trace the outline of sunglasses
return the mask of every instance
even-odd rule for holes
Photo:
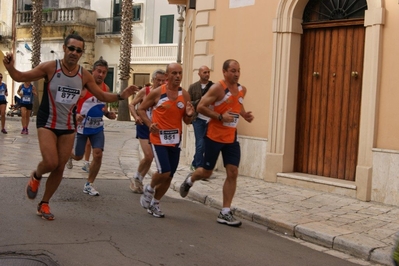
[[[76,52],[80,54],[81,53],[84,51],[80,48],[77,48],[73,46],[67,46],[68,50],[72,52],[76,51]]]

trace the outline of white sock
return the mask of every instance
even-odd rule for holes
[[[149,185],[145,187],[149,189],[147,189],[150,193],[154,193],[154,188],[151,187],[151,185]]]
[[[191,185],[192,187],[193,183],[191,179],[191,175],[188,179],[187,177],[187,183],[190,187]]]
[[[222,208],[221,213],[223,214],[227,214],[232,210],[229,208]]]
[[[144,177],[138,172],[136,174],[136,178],[140,180],[141,181],[143,181]]]
[[[154,198],[152,198],[152,200],[150,204],[150,205],[154,205],[159,204],[159,200],[158,200]]]

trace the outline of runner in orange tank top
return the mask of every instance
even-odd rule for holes
[[[150,140],[154,156],[158,171],[153,174],[150,184],[145,185],[143,193],[140,199],[140,204],[151,214],[156,217],[160,218],[165,217],[159,206],[159,202],[168,189],[179,162],[180,156],[180,145],[182,133],[182,121],[187,124],[190,124],[194,113],[194,108],[190,101],[190,97],[187,91],[181,88],[180,85],[182,78],[182,68],[180,64],[176,63],[172,63],[167,66],[166,72],[168,83],[152,90],[140,105],[137,112],[144,123],[149,127],[150,133]],[[146,110],[152,106],[152,121],[147,115]]]
[[[223,161],[226,171],[227,176],[223,186],[223,207],[217,219],[218,224],[219,223],[237,227],[241,225],[241,222],[235,219],[231,210],[231,205],[236,189],[238,173],[238,168],[240,160],[240,146],[237,140],[237,131],[236,129],[240,116],[248,122],[252,122],[254,118],[251,112],[246,112],[243,103],[246,92],[246,88],[238,83],[240,75],[240,64],[235,60],[229,59],[224,62],[223,67],[224,80],[214,84],[202,98],[197,107],[197,111],[210,118],[207,134],[204,143],[205,148],[203,165],[187,176],[180,188],[180,196],[186,197],[191,187],[196,180],[207,179],[211,176],[220,152],[222,153]]]

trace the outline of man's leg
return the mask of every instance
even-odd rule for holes
[[[43,161],[39,163],[36,174],[38,176],[42,176],[45,172],[51,171],[46,183],[46,188],[42,200],[44,202],[49,202],[49,201],[57,189],[62,180],[64,168],[67,161],[70,156],[70,152],[72,149],[74,137],[74,134],[66,134],[58,136],[58,137],[49,130],[41,128],[39,128],[38,133],[39,137],[39,141],[50,143],[49,138],[52,134],[52,140],[50,144],[39,145],[43,156]],[[47,132],[39,134],[40,129]],[[47,154],[53,154],[54,156],[49,155]]]
[[[223,188],[223,208],[230,208],[231,206],[232,201],[235,194],[237,183],[238,171],[238,167],[230,164],[229,164],[227,165],[226,166],[226,172],[227,176],[224,183]]]
[[[144,154],[144,157],[140,162],[138,169],[138,171],[143,179],[145,176],[148,172],[151,166],[153,159],[154,156],[153,155],[152,149],[148,139],[139,139],[140,145]]]
[[[6,104],[1,104],[0,107],[1,123],[1,128],[5,130],[5,124],[6,108]]]
[[[88,176],[88,180],[86,180],[90,183],[92,183],[96,180],[95,179],[99,172],[101,165],[102,161],[103,153],[102,149],[98,148],[93,148],[93,157],[92,161],[90,165],[90,170]]]
[[[195,152],[194,157],[192,162],[192,166],[195,168],[202,166],[203,157],[204,151],[204,139],[206,132],[206,125],[207,127],[206,121],[199,118],[197,118],[192,124],[193,126],[195,138]]]

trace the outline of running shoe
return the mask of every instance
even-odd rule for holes
[[[29,132],[28,128],[25,128],[25,134],[28,135],[29,133]]]
[[[191,187],[187,182],[188,178],[190,178],[192,175],[192,173],[189,173],[183,183],[181,184],[180,189],[180,194],[182,198],[186,197]]]
[[[86,162],[85,162],[82,168],[82,170],[88,173],[89,173],[90,165],[90,163]]]
[[[152,206],[151,204],[147,210],[147,212],[155,217],[160,218],[164,218],[165,216],[163,212],[161,210],[159,204],[153,204]]]
[[[149,189],[150,185],[148,183],[144,188],[143,194],[141,195],[140,199],[140,203],[143,208],[148,209],[152,200],[154,193],[155,192],[150,192]]]
[[[92,196],[99,196],[99,192],[92,186],[92,183],[85,183],[83,190],[83,192]]]
[[[37,215],[41,216],[42,219],[47,220],[53,220],[55,219],[54,215],[50,212],[50,208],[48,204],[49,203],[39,203],[37,209]]]
[[[3,128],[1,131],[3,134],[7,134],[9,132],[5,131],[7,130]]]
[[[196,170],[196,166],[195,168],[191,163],[190,167],[190,171],[194,172]]]
[[[73,167],[72,157],[71,156],[68,160],[66,165],[67,169],[72,169]]]
[[[131,189],[133,193],[139,194],[143,194],[143,184],[141,180],[137,177],[136,176],[132,178],[131,178],[130,182],[131,180],[130,189]]]
[[[40,184],[40,180],[38,180],[34,177],[34,173],[36,172],[33,171],[30,176],[29,181],[26,188],[26,193],[28,198],[32,200],[36,198],[38,191],[39,186]]]
[[[21,134],[25,134],[25,128],[23,128],[21,132]]]
[[[218,217],[217,220],[218,223],[225,224],[231,226],[237,227],[241,226],[242,223],[234,218],[233,214],[231,211],[226,214],[222,214],[222,212],[220,212]]]

